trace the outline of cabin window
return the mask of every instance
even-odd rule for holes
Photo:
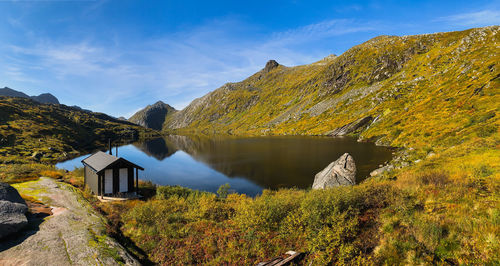
[[[113,193],[113,174],[112,169],[106,169],[105,172],[104,193],[107,194]]]
[[[128,190],[128,169],[126,168],[120,168],[119,171],[119,192],[127,192]]]

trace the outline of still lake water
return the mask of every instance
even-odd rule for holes
[[[145,171],[139,171],[139,179],[148,180],[159,185],[178,185],[205,191],[216,192],[220,185],[229,183],[232,190],[252,196],[259,194],[264,189],[293,188],[311,188],[315,174],[346,152],[350,153],[354,158],[357,168],[356,182],[359,183],[381,164],[391,159],[391,151],[383,147],[378,147],[371,143],[360,143],[351,138],[311,137],[294,136],[266,137],[216,137],[166,136],[166,137],[144,142],[139,142],[119,147],[118,155],[145,168]],[[58,168],[72,170],[76,167],[82,167],[81,161],[89,155],[85,155],[74,159],[56,164]]]

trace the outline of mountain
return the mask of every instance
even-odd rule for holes
[[[36,101],[41,103],[52,104],[59,104],[59,102],[57,98],[51,94],[49,93],[44,93],[37,96],[31,96],[31,100],[32,99]]]
[[[104,114],[85,111],[63,105],[52,105],[42,104],[33,100],[22,97],[10,97],[0,96],[0,164],[4,163],[40,161],[49,162],[59,161],[77,155],[81,152],[90,152],[98,148],[107,148],[108,139],[123,141],[140,139],[147,135],[158,135],[153,131],[136,125],[127,121],[122,121]]]
[[[353,187],[303,191],[291,190],[266,191],[254,199],[236,196],[214,208],[235,211],[210,225],[203,216],[203,229],[196,223],[185,222],[193,217],[190,212],[178,224],[179,232],[201,232],[194,236],[161,236],[159,242],[183,246],[180,255],[165,256],[173,245],[151,251],[149,242],[157,235],[137,232],[149,232],[164,228],[164,222],[151,219],[146,226],[139,214],[165,212],[164,203],[151,201],[121,217],[133,217],[123,221],[126,234],[161,265],[180,261],[185,253],[201,255],[185,264],[200,262],[210,255],[216,261],[225,261],[249,247],[262,246],[261,250],[243,254],[263,254],[267,258],[279,256],[283,249],[268,253],[270,247],[289,247],[306,252],[308,259],[301,264],[457,264],[493,264],[499,261],[499,221],[498,203],[500,199],[500,48],[499,25],[462,31],[411,36],[380,36],[352,48],[338,56],[331,56],[310,65],[287,67],[270,60],[263,69],[241,82],[229,83],[194,101],[182,110],[166,118],[163,131],[188,135],[192,133],[250,135],[306,135],[353,136],[360,140],[393,147],[394,158],[371,173],[372,177]],[[237,176],[240,170],[234,171],[214,160],[210,161],[196,153],[208,149],[228,153],[227,148],[216,145],[194,143],[186,137],[175,137],[195,159],[200,158],[219,171],[229,170]],[[197,237],[211,243],[231,243],[203,251],[198,243],[191,245]],[[183,215],[178,209],[200,210],[200,203],[188,208],[183,200],[170,215]],[[240,239],[251,236],[253,244],[243,245],[229,239]],[[260,178],[262,169],[250,169]],[[267,260],[263,259],[241,262],[248,264]],[[212,232],[231,232],[222,236]]]
[[[316,135],[359,135],[360,139],[369,139],[385,145],[400,146],[412,145],[425,146],[432,142],[439,142],[450,146],[460,142],[458,135],[475,130],[484,130],[499,118],[495,114],[499,102],[498,94],[500,81],[499,25],[462,31],[410,36],[379,36],[352,48],[339,56],[329,56],[315,63],[293,67],[287,67],[270,60],[263,69],[241,82],[229,83],[195,100],[182,110],[167,117],[164,126],[165,131],[184,132],[226,133],[240,135],[299,134]],[[454,141],[444,141],[451,136],[456,136]]]
[[[159,101],[152,105],[149,105],[143,109],[137,112],[131,117],[127,120],[138,125],[149,128],[157,130],[161,130],[163,126],[165,119],[169,116],[177,112],[174,108],[169,105],[162,102],[163,101]]]
[[[2,88],[4,89],[0,89],[0,96],[18,97],[25,98],[30,98],[36,101],[41,103],[52,104],[59,104],[59,102],[57,98],[56,97],[49,93],[44,93],[37,96],[29,96],[22,92],[11,89],[7,87]]]
[[[4,89],[0,89],[0,94],[1,96],[18,97],[25,98],[29,98],[31,97],[25,94],[25,93],[14,90],[7,87],[2,88]]]

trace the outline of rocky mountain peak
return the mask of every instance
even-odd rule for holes
[[[264,73],[265,71],[266,73],[279,66],[279,63],[274,60],[269,60],[266,64],[264,69]]]
[[[131,122],[139,125],[157,130],[161,130],[166,117],[172,113],[176,112],[175,108],[161,101],[157,101],[155,104],[149,105],[145,108],[137,112],[131,117],[127,120]]]

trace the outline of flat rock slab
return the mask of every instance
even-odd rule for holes
[[[47,178],[41,178],[37,181],[32,181],[13,185],[20,193],[33,197],[47,205],[52,207],[53,215],[47,216],[37,229],[24,232],[24,236],[18,236],[22,240],[14,239],[0,242],[0,265],[115,265],[119,264],[132,265],[140,265],[122,246],[113,239],[105,235],[105,223],[102,217],[97,214],[83,197],[70,185]]]

